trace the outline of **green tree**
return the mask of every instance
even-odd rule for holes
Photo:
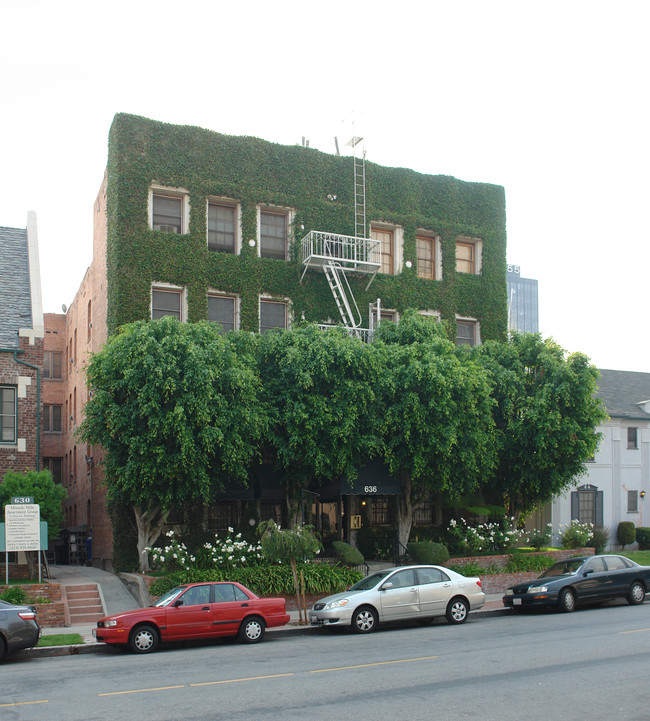
[[[374,420],[376,396],[375,391],[380,371],[375,351],[371,346],[351,337],[340,328],[323,331],[312,325],[262,336],[259,348],[259,369],[265,401],[272,419],[266,444],[277,466],[284,475],[291,525],[297,524],[301,489],[307,489],[314,479],[327,480],[344,475],[351,478],[355,476],[360,458],[367,457],[376,451],[378,438]]]
[[[398,541],[406,549],[412,524],[414,510],[421,501],[435,493],[455,498],[474,490],[485,475],[491,471],[494,461],[492,405],[488,376],[478,363],[475,352],[457,347],[447,339],[440,323],[407,310],[398,324],[389,323],[383,326],[375,345],[382,370],[379,388],[377,422],[382,438],[382,453],[391,473],[400,480],[400,493],[398,501]]]
[[[154,544],[171,509],[187,502],[209,502],[214,492],[231,480],[246,482],[248,466],[256,454],[265,426],[265,414],[259,400],[259,379],[247,352],[236,353],[236,348],[247,349],[253,341],[222,336],[215,325],[207,322],[187,324],[166,317],[155,321],[133,323],[122,327],[91,360],[87,369],[88,382],[93,394],[86,406],[80,435],[86,442],[102,445],[109,501],[132,506],[138,533],[137,545],[141,571],[148,570],[148,558],[144,549]]]
[[[21,496],[34,497],[34,503],[40,506],[40,520],[48,523],[48,537],[52,539],[58,536],[62,524],[63,516],[62,502],[67,497],[67,492],[61,485],[54,483],[50,470],[44,470],[39,472],[29,471],[24,474],[12,471],[6,473],[0,486],[0,507],[3,508],[10,503],[12,497]],[[33,577],[38,557],[37,553],[27,552],[27,559],[30,577]]]
[[[24,474],[12,471],[6,473],[0,486],[0,504],[2,508],[10,503],[12,497],[27,496],[34,498],[34,503],[40,505],[40,519],[48,523],[48,537],[52,539],[57,537],[61,528],[63,517],[62,501],[67,497],[67,492],[61,485],[54,483],[50,470],[44,470],[39,472],[29,471]]]
[[[322,547],[311,526],[300,526],[293,529],[283,529],[272,520],[260,522],[258,529],[263,554],[268,560],[290,564],[298,606],[300,623],[307,624],[307,615],[303,595],[300,589],[305,585],[298,579],[297,568],[297,561],[309,560],[319,553]]]
[[[493,473],[485,477],[485,494],[500,502],[504,500],[515,519],[566,490],[584,471],[584,464],[595,452],[600,436],[596,431],[598,425],[607,417],[602,403],[596,396],[598,372],[583,354],[577,353],[567,356],[565,351],[551,339],[544,340],[537,334],[514,334],[505,342],[487,341],[479,350],[480,361],[489,373],[493,384],[495,435],[498,460]]]

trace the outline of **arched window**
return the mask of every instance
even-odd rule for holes
[[[603,492],[599,491],[597,487],[590,484],[586,484],[571,493],[571,516],[572,520],[577,520],[581,523],[592,523],[599,526],[603,526]]]

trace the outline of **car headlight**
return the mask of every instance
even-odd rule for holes
[[[541,585],[539,586],[532,586],[530,587],[528,592],[531,593],[544,593],[548,592],[548,587],[545,585]]]
[[[104,627],[112,627],[117,626],[118,621],[114,619],[111,619],[106,621],[105,620]]]
[[[341,607],[346,606],[349,602],[348,598],[342,599],[330,602],[331,603],[326,604],[323,610],[330,610]]]
[[[514,593],[512,589],[506,589],[505,594],[505,596],[510,596],[514,595]]]

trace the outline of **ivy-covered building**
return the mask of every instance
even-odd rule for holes
[[[505,199],[503,187],[365,163],[300,146],[284,146],[250,137],[232,137],[195,127],[177,126],[119,113],[110,129],[107,171],[95,204],[94,260],[68,313],[66,336],[75,339],[70,355],[75,398],[87,398],[82,370],[86,353],[99,349],[110,333],[126,322],[170,315],[188,323],[208,318],[224,328],[263,331],[303,320],[329,324],[342,322],[340,306],[349,300],[360,310],[352,325],[362,327],[373,303],[376,317],[368,321],[368,328],[386,318],[396,320],[407,307],[441,319],[459,343],[476,344],[486,339],[505,339],[507,324]],[[99,449],[76,447],[71,433],[67,457],[75,454],[74,468],[85,469],[67,501],[81,508],[92,500],[95,555],[108,561],[112,558],[112,540],[104,503],[98,477]],[[239,501],[228,498],[211,516],[216,527],[232,525]],[[333,255],[349,284],[346,298],[337,297],[336,280],[323,271]],[[258,500],[271,516],[282,513],[282,498],[266,487]],[[337,497],[327,509],[323,498],[318,514],[339,525],[345,499]],[[377,495],[377,523],[389,519],[390,503],[381,504],[383,482],[377,482]],[[355,169],[364,174],[361,200]]]

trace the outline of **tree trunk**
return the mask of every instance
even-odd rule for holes
[[[304,622],[303,619],[303,604],[301,600],[299,580],[298,579],[296,559],[292,558],[291,557],[290,562],[294,583],[294,588],[295,588],[297,604],[299,613],[299,625],[306,625],[307,621],[306,614],[306,610],[304,616]]]
[[[398,498],[398,544],[397,555],[399,557],[405,554],[411,530],[413,518],[413,508],[411,498],[411,478],[410,474],[402,474],[400,481],[400,494]]]
[[[159,505],[153,505],[146,508],[139,506],[135,506],[134,511],[138,535],[137,544],[140,572],[144,573],[150,570],[148,557],[148,553],[145,549],[153,545],[159,537],[169,512],[163,511]]]

